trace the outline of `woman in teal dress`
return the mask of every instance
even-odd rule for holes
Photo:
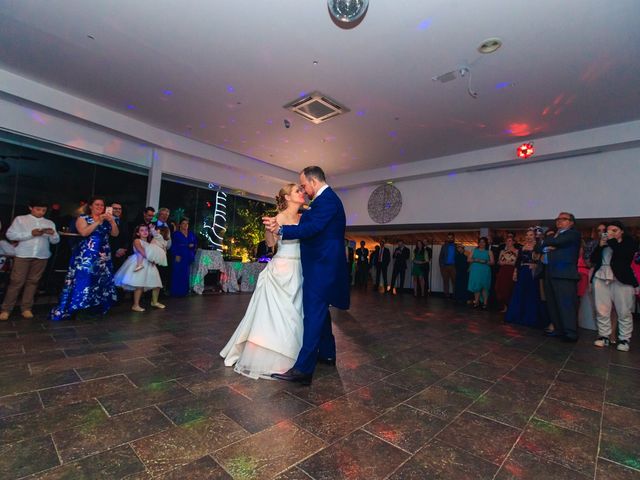
[[[493,253],[488,248],[488,239],[485,237],[481,237],[478,243],[478,247],[474,249],[469,259],[470,266],[469,269],[469,275],[468,290],[473,293],[474,297],[473,307],[477,308],[481,305],[483,309],[487,309],[488,296],[491,285],[491,267],[494,263]]]
[[[425,271],[426,259],[426,253],[424,243],[420,240],[418,240],[415,245],[412,271],[414,290],[414,296],[418,297],[419,293],[424,297],[426,297]]]

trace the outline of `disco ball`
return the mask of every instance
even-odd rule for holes
[[[364,15],[368,8],[369,0],[328,0],[328,7],[331,14],[337,21],[345,23],[352,23],[360,19]]]

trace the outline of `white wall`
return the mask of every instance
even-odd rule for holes
[[[109,156],[125,162],[149,168],[154,150],[162,157],[162,172],[208,183],[212,182],[230,189],[248,192],[255,196],[271,200],[284,183],[297,180],[298,173],[166,131],[4,70],[0,69],[0,129],[21,134],[95,154]]]
[[[608,218],[638,216],[640,212],[638,189],[640,185],[640,147],[590,155],[481,171],[445,175],[412,180],[393,182],[403,195],[403,205],[399,214],[389,225],[452,223],[467,222],[477,223],[514,220],[537,220],[554,218],[559,211],[564,210],[574,213],[577,218]],[[375,225],[367,213],[368,198],[377,185],[350,188],[340,188],[338,192],[345,206],[348,226]]]

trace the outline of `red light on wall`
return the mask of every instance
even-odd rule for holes
[[[524,143],[517,148],[517,157],[522,159],[526,159],[533,155],[535,151],[533,144],[533,143],[529,142],[528,143]]]

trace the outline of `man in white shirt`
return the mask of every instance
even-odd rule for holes
[[[15,258],[8,288],[0,311],[0,321],[7,321],[22,289],[22,296],[21,309],[23,318],[28,319],[33,318],[32,308],[38,284],[45,270],[50,253],[50,244],[57,244],[60,239],[53,222],[44,218],[47,210],[46,202],[39,200],[30,201],[29,208],[30,214],[16,217],[7,231],[6,235],[9,240],[18,242],[15,252]]]

